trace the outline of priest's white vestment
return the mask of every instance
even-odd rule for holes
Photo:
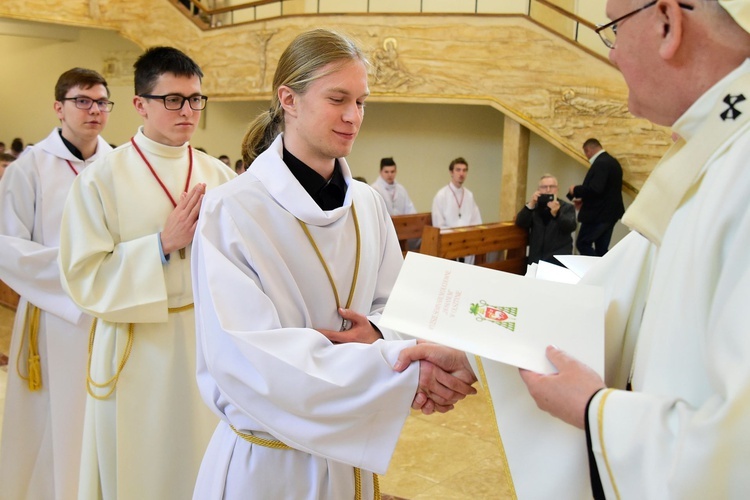
[[[85,399],[85,375],[86,349],[91,318],[83,313],[69,298],[61,286],[57,262],[60,224],[65,198],[78,172],[113,149],[102,138],[98,138],[95,155],[84,161],[72,154],[62,141],[59,130],[55,128],[48,137],[31,147],[7,168],[0,185],[0,278],[21,296],[13,328],[3,426],[2,448],[0,452],[0,497],[16,499],[74,499],[77,492]],[[38,337],[42,380],[41,390],[32,392],[19,374],[28,375],[28,333],[24,339],[25,314],[30,304],[40,309]]]
[[[102,494],[104,498],[135,499],[190,498],[204,449],[217,422],[201,400],[195,380],[195,340],[192,285],[190,275],[190,246],[183,259],[176,251],[165,265],[160,254],[159,234],[174,205],[130,141],[87,169],[74,183],[65,208],[61,231],[60,260],[64,285],[75,302],[98,320],[91,358],[89,389],[99,398],[87,397],[79,498],[95,498]],[[134,139],[175,201],[186,188],[190,158],[188,144],[172,148],[146,138],[140,128]],[[237,175],[220,161],[200,151],[192,150],[193,162],[188,191],[198,183],[206,183],[209,190]],[[107,396],[114,384],[104,384],[115,377],[113,393]]]
[[[608,498],[746,498],[750,489],[750,342],[745,310],[750,292],[750,212],[747,201],[750,196],[750,101],[739,96],[750,97],[750,62],[746,62],[699,98],[672,127],[682,137],[656,168],[622,221],[641,234],[620,243],[634,248],[650,245],[642,267],[652,279],[635,288],[633,307],[617,320],[607,312],[608,385],[619,389],[601,391],[592,399],[587,416],[592,448],[603,489]],[[608,274],[619,266],[607,254],[583,281],[606,283]],[[611,355],[612,347],[625,353],[619,360]],[[634,391],[621,390],[629,377]]]
[[[403,261],[392,223],[381,198],[365,183],[353,182],[346,161],[339,159],[348,187],[343,207],[323,212],[283,163],[281,135],[240,178],[206,195],[194,241],[193,277],[195,286],[198,345],[198,380],[205,402],[222,418],[204,458],[193,498],[197,500],[236,498],[353,499],[355,490],[355,467],[361,468],[362,498],[373,499],[373,472],[385,473],[417,388],[419,367],[415,363],[401,374],[391,369],[402,349],[415,344],[413,340],[398,340],[394,333],[382,328],[384,339],[371,344],[351,343],[333,344],[315,328],[339,330],[342,322],[326,272],[299,221],[305,223],[331,273],[343,306],[350,292],[356,259],[355,212],[361,236],[360,261],[351,308],[377,323]],[[284,443],[294,449],[273,449],[248,442],[231,429]]]

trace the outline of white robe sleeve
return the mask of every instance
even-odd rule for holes
[[[158,242],[158,233],[149,234],[126,241],[119,241],[114,234],[119,228],[118,204],[110,172],[102,167],[94,172],[95,165],[81,173],[73,184],[67,199],[61,226],[60,261],[63,286],[75,302],[88,313],[106,321],[130,323],[141,322],[166,322],[168,313],[167,293]]]
[[[717,393],[698,407],[681,400],[655,394],[617,390],[600,392],[591,402],[588,415],[592,447],[605,494],[614,499],[616,489],[622,498],[741,498],[747,495],[746,484],[750,423],[744,416],[750,406],[750,366],[746,361],[750,356],[750,337],[743,319],[747,299],[750,295],[750,269],[746,269],[737,285],[726,301],[716,306],[715,327],[708,334],[705,354],[712,369],[710,382]]]
[[[439,228],[444,228],[448,227],[447,220],[445,215],[443,211],[444,209],[444,201],[443,190],[439,190],[433,199],[432,210],[431,217],[432,215],[432,226]]]
[[[21,164],[22,160],[17,160],[18,164],[11,164],[6,171],[0,183],[0,258],[0,277],[7,285],[36,306],[76,325],[81,318],[82,313],[62,289],[57,261],[59,248],[55,246],[48,246],[34,240],[35,212],[38,201],[32,170]]]
[[[373,344],[354,343],[335,345],[314,329],[281,325],[281,308],[299,309],[307,306],[289,299],[288,303],[273,303],[263,291],[264,286],[295,286],[291,283],[264,284],[255,268],[270,263],[254,263],[244,251],[243,239],[253,237],[240,234],[230,215],[204,202],[193,246],[193,268],[198,346],[198,382],[205,402],[225,420],[241,429],[263,430],[296,449],[381,473],[386,469],[417,388],[418,367],[415,363],[403,373],[394,372],[392,366],[402,348],[413,345],[414,341],[378,341]],[[283,262],[269,264],[283,266]]]
[[[472,203],[473,207],[472,212],[471,221],[469,225],[477,225],[482,224],[482,220],[478,205],[476,203],[472,195]]]

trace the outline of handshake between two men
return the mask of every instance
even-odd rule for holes
[[[419,340],[415,346],[402,350],[394,367],[396,371],[403,371],[413,362],[419,362],[420,366],[418,387],[412,405],[413,409],[419,410],[428,415],[436,411],[442,413],[450,411],[458,401],[477,392],[472,385],[477,379],[465,353],[448,347]],[[340,308],[339,313],[343,319],[351,325],[349,329],[342,331],[319,329],[318,331],[335,343],[357,342],[364,343],[372,343],[382,338],[380,333],[365,316],[351,310]]]

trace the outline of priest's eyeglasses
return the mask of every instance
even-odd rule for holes
[[[158,99],[162,100],[164,105],[167,110],[181,110],[183,107],[186,100],[192,110],[203,110],[206,106],[208,97],[203,95],[194,95],[187,97],[177,94],[158,95],[146,94],[141,94],[140,97],[151,99]]]
[[[653,0],[645,5],[618,18],[606,24],[597,26],[595,31],[599,36],[602,41],[608,48],[613,49],[615,45],[618,27],[628,18],[644,10],[657,4],[657,0]],[[688,10],[694,10],[694,6],[682,3],[678,3],[679,7]]]
[[[114,106],[114,102],[104,99],[95,100],[87,97],[72,97],[59,99],[62,101],[74,101],[76,108],[84,110],[88,110],[92,108],[92,107],[95,102],[100,112],[110,112]]]

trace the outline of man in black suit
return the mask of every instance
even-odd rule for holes
[[[624,206],[622,198],[622,181],[623,173],[619,162],[605,151],[597,139],[593,138],[584,141],[583,150],[590,162],[591,166],[581,185],[572,185],[567,195],[568,199],[580,199],[582,203],[578,216],[578,220],[581,224],[576,243],[576,247],[581,255],[602,256],[607,252],[615,224],[624,213]]]

